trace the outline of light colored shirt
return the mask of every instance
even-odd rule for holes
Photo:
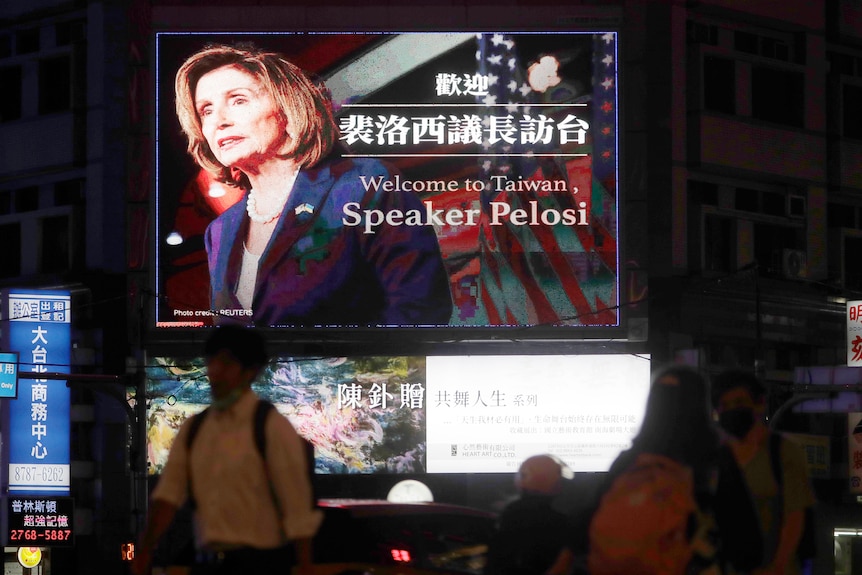
[[[191,419],[186,420],[175,439],[161,477],[151,497],[180,507],[188,497],[188,476],[190,467],[195,500],[196,539],[199,547],[230,546],[249,546],[259,548],[275,548],[290,540],[306,538],[314,535],[322,519],[321,511],[314,510],[304,444],[286,417],[271,412],[266,420],[266,459],[278,503],[276,507],[261,457],[254,443],[254,415],[258,398],[249,390],[231,407],[221,411],[212,408],[201,425],[191,447],[191,467],[186,446]]]
[[[260,255],[252,254],[243,244],[243,255],[239,278],[236,290],[236,295],[243,308],[249,310],[251,306],[253,299],[257,273],[259,265]]]

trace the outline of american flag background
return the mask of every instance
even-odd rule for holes
[[[572,113],[590,122],[587,145],[578,147],[582,155],[566,156],[570,150],[556,144],[484,143],[480,169],[487,182],[481,202],[484,217],[480,237],[480,272],[476,280],[477,305],[490,325],[616,325],[619,321],[617,310],[616,139],[615,33],[593,35],[592,93],[563,88],[549,89],[543,95],[532,89],[518,47],[518,34],[477,34],[477,72],[489,78],[489,95],[477,98],[477,104],[492,106],[506,105],[505,110],[519,115],[550,116],[558,121]],[[589,216],[588,226],[550,225],[489,225],[490,202],[505,202],[526,210],[534,201],[541,211],[585,207]],[[499,191],[492,186],[491,176],[504,176],[510,180],[568,180],[568,193],[532,191]]]

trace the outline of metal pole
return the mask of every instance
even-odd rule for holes
[[[756,260],[753,267],[755,295],[755,347],[754,370],[756,375],[762,379],[765,374],[765,362],[763,356],[762,325],[761,295],[759,281],[759,266]]]
[[[137,540],[144,529],[147,513],[148,501],[149,497],[147,471],[147,437],[146,433],[147,417],[147,406],[145,360],[145,352],[139,348],[136,360],[135,383],[135,402],[136,426],[134,436],[135,456],[132,462],[134,489],[133,513],[134,533]]]

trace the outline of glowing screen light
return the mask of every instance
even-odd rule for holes
[[[367,33],[345,30],[338,33],[288,33],[160,32],[156,33],[157,196],[154,290],[156,328],[207,327],[223,317],[247,317],[260,326],[318,331],[420,327],[427,338],[434,328],[463,328],[498,332],[527,326],[569,335],[595,329],[602,333],[622,328],[620,290],[619,162],[618,31]],[[239,41],[277,52],[306,70],[329,97],[338,137],[332,161],[342,165],[385,166],[373,174],[356,174],[338,186],[399,200],[384,206],[347,200],[343,193],[309,199],[300,192],[318,179],[313,167],[304,168],[280,218],[273,239],[309,228],[291,241],[288,261],[294,261],[298,272],[280,275],[263,268],[255,294],[270,293],[277,304],[238,309],[230,298],[212,297],[224,290],[220,267],[208,268],[205,250],[228,249],[232,258],[213,259],[230,268],[242,244],[223,237],[217,248],[203,241],[209,224],[243,216],[248,189],[212,181],[188,153],[175,108],[174,78],[184,59],[211,42],[231,44]],[[332,301],[310,304],[331,286],[322,270],[343,244],[393,236],[413,238],[420,232],[438,245],[442,269],[427,301],[447,300],[439,313],[422,317],[379,314],[354,320],[350,315],[370,306],[331,307]],[[181,247],[164,241],[174,231],[185,239]],[[302,278],[300,284],[287,286],[285,278]],[[372,285],[375,280],[365,278],[355,288]],[[539,329],[517,334],[529,338]]]

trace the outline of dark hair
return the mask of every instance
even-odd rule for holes
[[[259,331],[253,328],[249,328],[232,325],[224,325],[214,328],[206,341],[204,347],[204,354],[206,358],[210,358],[222,351],[228,351],[245,368],[260,368],[268,362],[268,355],[266,349],[266,341]]]
[[[713,407],[717,406],[722,396],[729,391],[736,388],[744,388],[749,392],[753,400],[758,402],[765,397],[766,389],[762,381],[751,371],[741,368],[732,368],[724,371],[712,378],[712,403]]]
[[[655,372],[647,401],[642,427],[633,441],[633,449],[638,452],[658,453],[691,466],[696,470],[710,463],[718,446],[719,438],[712,420],[709,402],[709,390],[707,381],[696,369],[682,365],[672,365]],[[679,383],[674,385],[659,383],[664,377],[675,377]]]

